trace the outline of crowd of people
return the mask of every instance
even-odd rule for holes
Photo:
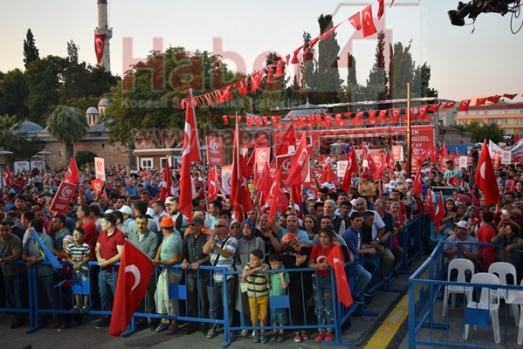
[[[135,326],[171,335],[179,330],[175,316],[182,314],[195,318],[220,319],[226,311],[231,324],[251,325],[256,329],[252,334],[254,343],[285,340],[284,331],[278,327],[290,324],[297,327],[316,321],[320,325],[314,341],[333,341],[334,329],[322,325],[334,323],[331,300],[335,297],[327,257],[336,244],[340,246],[346,262],[354,266],[352,293],[354,302],[363,309],[365,300],[370,298],[367,288],[374,273],[384,280],[395,277],[404,254],[397,237],[409,221],[424,213],[425,192],[431,187],[452,185],[452,178],[459,180],[452,197],[445,200],[446,215],[430,239],[446,239],[445,249],[447,257],[456,258],[456,241],[476,241],[502,243],[504,247],[498,251],[491,247],[462,247],[461,256],[472,260],[482,269],[497,259],[515,262],[519,256],[515,251],[523,246],[523,241],[519,236],[523,218],[520,199],[523,194],[522,165],[510,165],[496,172],[502,203],[486,206],[479,193],[468,187],[471,178],[465,169],[455,169],[450,162],[444,172],[431,163],[424,163],[421,170],[422,196],[412,193],[413,180],[398,163],[394,171],[387,169],[380,180],[368,172],[355,173],[349,192],[341,190],[339,183],[313,183],[303,192],[300,206],[291,197],[288,209],[269,221],[269,208],[256,206],[243,217],[235,217],[231,200],[223,192],[210,202],[206,196],[206,167],[197,165],[192,168],[197,196],[193,199],[192,218],[179,213],[179,169],[172,169],[172,193],[163,201],[159,199],[162,172],[152,170],[129,171],[116,167],[106,172],[105,195],[96,194],[91,187],[91,174],[88,169],[82,173],[76,196],[64,214],[50,213],[50,202],[66,171],[49,171],[18,174],[11,185],[4,187],[1,195],[0,262],[4,280],[0,308],[27,308],[27,268],[36,264],[39,294],[50,309],[71,309],[71,316],[58,313],[40,320],[62,329],[80,324],[83,316],[94,309],[111,310],[124,242],[126,238],[151,258],[155,267],[140,313],[161,315],[139,318]],[[67,277],[75,290],[74,297],[59,299],[54,268],[46,263],[38,241],[44,243],[57,259],[67,263]],[[211,322],[191,322],[183,329],[188,333],[202,331],[208,339],[216,337],[218,328]],[[282,309],[270,309],[269,296],[290,295],[290,313]],[[170,295],[169,287],[181,283],[187,286],[186,307]],[[308,340],[310,332],[299,330],[292,335],[295,342]],[[24,313],[17,313],[11,328],[24,326],[26,321]],[[110,325],[110,315],[105,315],[97,325],[98,330]],[[226,268],[239,273],[224,274],[201,266]],[[293,268],[312,268],[310,272],[292,272]],[[264,329],[266,325],[275,328],[270,334]],[[480,204],[472,205],[475,194]],[[247,336],[250,331],[244,330],[240,335]]]

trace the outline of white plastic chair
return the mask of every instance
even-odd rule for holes
[[[497,275],[500,281],[500,285],[513,285],[517,284],[517,274],[515,266],[513,264],[505,262],[496,262],[490,265],[488,272]],[[499,289],[496,290],[492,289],[491,292],[491,296],[497,298],[499,303],[500,298],[507,301],[507,292],[511,292],[513,290]],[[518,305],[513,303],[512,310],[512,314],[515,320],[516,326],[518,325],[519,313]],[[511,277],[507,276],[511,275]]]
[[[523,289],[522,291],[518,290],[507,290],[506,300],[507,304],[510,304],[517,307],[523,307]],[[517,320],[518,329],[517,345],[522,345],[523,343],[523,316],[522,316]],[[520,285],[523,286],[523,280],[521,280]],[[522,311],[523,313],[523,308]]]
[[[448,266],[448,273],[447,280],[450,281],[452,271],[455,270],[457,271],[457,278],[456,282],[464,283],[467,282],[466,277],[466,272],[469,271],[472,276],[474,273],[474,266],[473,262],[468,259],[462,258],[458,258],[451,260]],[[453,285],[446,285],[444,291],[443,297],[442,312],[442,316],[445,317],[447,313],[447,309],[448,301],[449,294],[453,296],[451,298],[452,308],[456,307],[455,306],[455,302],[456,294],[464,294],[467,302],[471,299],[472,292],[472,288],[468,287]]]
[[[495,343],[500,343],[499,308],[499,303],[491,303],[491,299],[490,290],[493,288],[485,287],[481,288],[479,303],[470,299],[465,310],[465,327],[463,337],[467,341],[470,324],[472,324],[476,327],[478,325],[488,326],[489,320],[492,324]],[[500,283],[499,279],[495,274],[481,272],[473,275],[471,282],[471,284],[486,284],[499,285]],[[484,318],[486,314],[488,317]]]

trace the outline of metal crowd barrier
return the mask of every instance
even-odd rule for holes
[[[446,286],[452,285],[458,288],[469,289],[473,299],[477,303],[481,288],[490,288],[490,298],[502,290],[509,293],[511,289],[523,293],[523,288],[517,279],[517,285],[492,285],[480,283],[460,282],[447,282],[447,266],[444,251],[445,239],[438,243],[429,257],[415,272],[409,279],[409,289],[408,342],[409,348],[424,347],[466,348],[514,348],[519,347],[518,342],[519,321],[512,311],[512,304],[508,304],[492,298],[492,304],[478,308],[467,307],[465,295],[459,295],[461,302],[455,309],[448,308],[444,316],[442,314],[442,298]],[[490,309],[499,305],[500,343],[496,343]],[[465,324],[471,324],[467,339],[464,339]],[[481,246],[497,245],[476,243]]]

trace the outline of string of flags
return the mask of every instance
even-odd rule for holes
[[[193,97],[195,107],[202,106],[212,106],[221,104],[230,100],[234,97],[233,92],[236,91],[239,95],[244,96],[250,92],[255,93],[261,86],[265,77],[265,84],[272,84],[274,79],[278,79],[284,76],[284,71],[290,64],[295,65],[305,60],[310,54],[310,52],[318,42],[330,38],[344,21],[335,25],[306,44],[302,44],[291,53],[271,64],[263,68],[224,87],[205,94]],[[372,5],[369,5],[362,10],[349,17],[347,20],[357,31],[361,31],[364,37],[372,36],[377,33],[373,16]],[[378,4],[377,17],[380,21],[384,13],[384,0],[377,0]],[[187,98],[183,98],[180,103],[180,108],[185,109],[187,105]],[[394,1],[391,1],[391,7]]]
[[[389,108],[391,109],[372,110],[352,112],[318,114],[292,115],[287,116],[289,120],[295,122],[295,126],[299,128],[308,127],[334,127],[394,124],[407,122],[406,115],[401,112],[405,109],[399,108]],[[456,107],[457,112],[468,112],[472,99],[466,99],[468,100],[441,102],[428,105],[422,105],[410,108],[411,122],[430,122],[434,119],[427,112],[435,113]],[[282,122],[283,115],[271,116],[247,115],[245,116],[238,116],[238,122],[245,121],[247,127],[268,127],[269,123],[276,129],[285,129],[287,124]],[[519,94],[511,94],[505,93],[500,95],[495,95],[476,99],[476,106],[488,105],[486,103],[498,104],[502,97],[512,100]],[[237,115],[223,115],[222,120],[224,125],[229,125],[229,119],[234,119]]]

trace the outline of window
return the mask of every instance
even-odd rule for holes
[[[140,158],[140,167],[146,169],[152,169],[153,167],[153,158]]]

